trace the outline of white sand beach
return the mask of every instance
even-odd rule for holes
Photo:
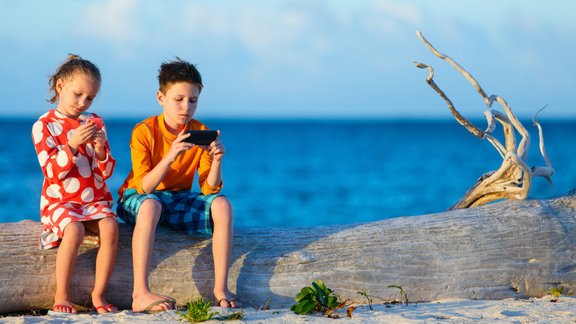
[[[245,315],[243,319],[231,322],[242,323],[335,323],[341,322],[350,323],[450,323],[492,322],[505,323],[576,323],[576,297],[567,297],[561,296],[557,302],[551,302],[551,297],[526,299],[486,300],[445,300],[426,303],[413,303],[406,305],[397,304],[393,305],[373,305],[373,310],[369,309],[368,305],[359,305],[354,311],[351,318],[347,318],[345,310],[339,310],[340,319],[330,319],[317,314],[303,316],[295,314],[288,309],[277,309],[262,311],[251,308],[243,308]],[[148,314],[134,313],[126,310],[118,313],[101,315],[90,313],[84,313],[72,315],[54,314],[43,316],[16,316],[0,318],[0,323],[61,323],[65,322],[86,323],[181,323],[181,317],[174,311],[155,314]],[[213,307],[212,311],[218,311],[222,315],[228,314],[229,310]],[[222,321],[212,320],[203,323],[219,323]]]

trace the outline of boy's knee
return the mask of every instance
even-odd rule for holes
[[[212,212],[221,213],[225,213],[232,214],[232,206],[229,200],[224,196],[219,196],[214,199],[211,204],[211,210]]]
[[[215,223],[227,222],[231,223],[233,217],[233,213],[232,206],[230,202],[227,198],[223,196],[218,196],[220,197],[215,198],[211,204],[211,212],[212,218]]]
[[[152,222],[156,225],[159,221],[162,210],[162,206],[160,202],[154,199],[146,199],[140,206],[138,212],[137,218],[137,222],[139,221]]]

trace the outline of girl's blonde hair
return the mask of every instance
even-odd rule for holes
[[[56,89],[56,84],[59,79],[68,79],[72,77],[74,73],[79,72],[96,80],[100,83],[101,81],[101,77],[99,69],[95,65],[89,61],[81,58],[79,55],[73,54],[69,54],[68,59],[62,64],[58,68],[54,74],[49,78],[50,92],[52,96],[48,101],[51,103],[55,103],[59,99],[59,95]]]

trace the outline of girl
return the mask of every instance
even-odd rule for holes
[[[32,137],[44,178],[40,204],[41,218],[44,228],[39,240],[40,249],[47,249],[59,246],[56,259],[56,291],[52,310],[56,312],[73,313],[77,312],[69,297],[70,283],[75,268],[79,246],[83,241],[86,230],[99,234],[100,244],[96,259],[95,282],[91,296],[93,305],[98,313],[117,312],[117,308],[106,301],[104,294],[115,262],[118,242],[118,225],[116,217],[112,210],[113,198],[104,180],[111,176],[116,162],[111,156],[104,125],[96,114],[86,112],[99,91],[101,80],[99,69],[92,63],[75,55],[69,55],[68,60],[59,67],[49,81],[51,96],[50,103],[57,103],[57,107],[42,115],[32,128]]]

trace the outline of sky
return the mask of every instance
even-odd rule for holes
[[[37,117],[53,107],[49,103],[48,78],[71,52],[97,64],[102,74],[102,88],[90,109],[106,118],[145,117],[162,112],[155,99],[158,65],[177,56],[197,65],[203,77],[205,87],[201,94],[197,118],[213,118],[452,118],[445,104],[424,81],[429,72],[415,68],[414,60],[434,66],[435,80],[453,101],[457,109],[467,118],[481,118],[487,107],[466,80],[445,62],[435,57],[416,37],[417,29],[441,52],[451,57],[473,75],[488,94],[497,94],[504,98],[519,117],[530,117],[544,106],[543,118],[576,118],[576,18],[576,1],[489,0],[477,1],[445,0],[325,0],[198,1],[190,0],[158,1],[119,0],[52,1],[34,0],[26,1],[0,0],[0,116]]]

